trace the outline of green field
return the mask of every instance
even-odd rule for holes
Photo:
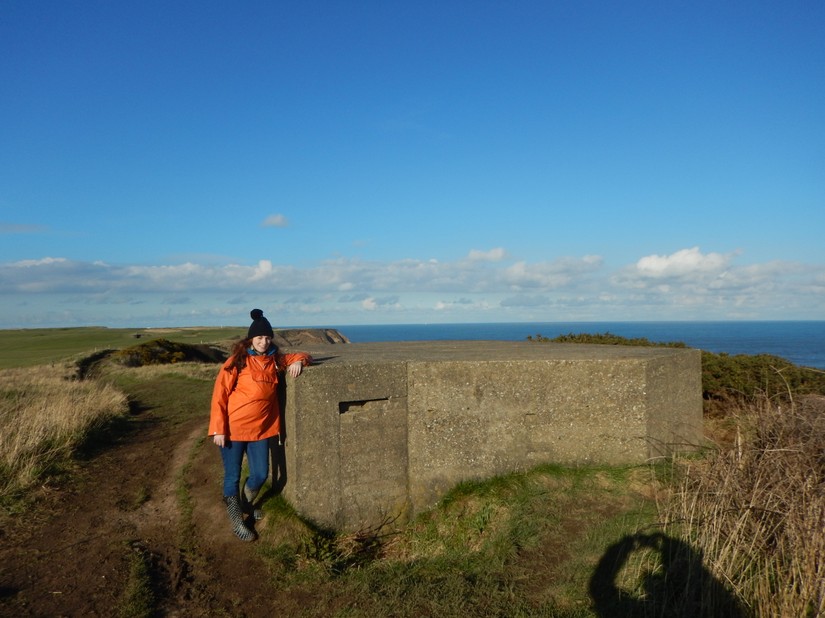
[[[192,344],[204,344],[236,339],[244,335],[246,331],[246,327],[205,327],[154,329],[117,329],[100,327],[0,330],[0,368],[25,367],[66,361],[107,349],[119,349],[131,346],[153,339],[162,338],[177,342]]]

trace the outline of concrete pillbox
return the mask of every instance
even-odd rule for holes
[[[542,463],[628,465],[697,448],[702,432],[701,358],[699,349],[486,341],[436,341],[326,345],[306,348],[318,361],[297,380],[287,379],[285,421],[286,496],[301,514],[324,526],[342,530],[358,530],[405,519],[432,506],[458,482],[528,469]]]

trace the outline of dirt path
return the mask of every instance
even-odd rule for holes
[[[159,407],[141,412],[132,422],[133,429],[119,438],[115,444],[83,464],[78,477],[58,489],[40,489],[32,512],[0,522],[0,614],[12,616],[113,616],[121,605],[129,581],[130,564],[140,557],[149,568],[159,616],[272,616],[277,600],[261,585],[267,574],[252,545],[240,542],[232,535],[220,496],[220,463],[213,445],[203,439],[206,420],[199,418],[173,423]],[[184,478],[191,504],[191,514],[182,512],[180,490]]]

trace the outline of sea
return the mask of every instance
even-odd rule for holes
[[[781,357],[797,365],[825,370],[825,321],[652,321],[648,322],[540,322],[395,324],[369,325],[343,325],[334,327],[353,343],[368,342],[424,341],[445,340],[488,340],[521,341],[538,336],[550,338],[568,334],[601,334],[608,333],[628,338],[645,338],[653,342],[684,342],[687,346],[715,353],[740,354],[768,354]]]

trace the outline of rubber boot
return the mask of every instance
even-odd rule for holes
[[[233,531],[237,537],[243,541],[251,541],[255,540],[256,536],[254,532],[248,528],[244,522],[243,513],[238,496],[223,497],[227,508],[227,512],[232,526]]]
[[[254,501],[261,488],[253,492],[245,482],[241,495],[243,512],[247,513],[251,513],[255,521],[260,521],[263,517],[263,513],[261,509],[254,506]]]

